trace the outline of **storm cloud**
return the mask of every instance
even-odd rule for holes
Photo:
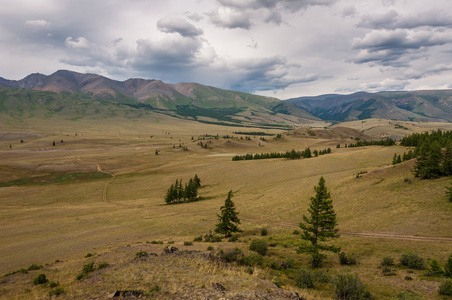
[[[282,98],[328,93],[384,90],[391,89],[446,88],[451,86],[452,65],[452,2],[448,0],[414,0],[407,2],[394,0],[366,1],[340,0],[243,0],[185,1],[179,0],[157,1],[81,0],[75,1],[42,0],[38,2],[22,0],[5,3],[0,0],[2,7],[0,14],[0,78],[20,79],[31,73],[40,72],[48,75],[59,69],[68,69],[80,72],[97,73],[120,80],[135,77],[163,80],[170,83],[193,82]]]

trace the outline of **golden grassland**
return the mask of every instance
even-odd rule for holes
[[[311,196],[320,176],[324,176],[331,193],[342,237],[337,241],[344,251],[355,254],[361,264],[351,267],[340,266],[336,255],[330,255],[324,268],[335,272],[357,272],[376,299],[390,299],[400,292],[410,290],[428,299],[440,299],[437,292],[440,281],[432,278],[424,279],[421,271],[411,274],[413,281],[404,280],[408,270],[400,269],[396,276],[385,277],[377,267],[384,256],[392,256],[397,260],[403,252],[412,251],[427,259],[436,258],[443,264],[452,252],[452,204],[445,199],[445,187],[451,183],[448,178],[421,181],[411,176],[412,161],[391,167],[392,155],[406,151],[404,147],[370,147],[336,149],[336,145],[353,142],[350,136],[339,131],[333,137],[321,138],[301,128],[296,135],[290,132],[280,141],[270,137],[250,136],[252,140],[246,140],[244,135],[236,135],[237,139],[205,138],[208,149],[201,148],[198,142],[202,135],[232,135],[238,131],[260,131],[280,134],[277,130],[209,125],[164,116],[150,115],[148,119],[138,121],[115,119],[70,122],[56,119],[12,125],[0,130],[0,272],[7,273],[35,264],[45,265],[44,270],[9,276],[0,281],[0,298],[45,298],[49,289],[33,286],[30,281],[40,272],[46,273],[51,280],[58,281],[65,291],[61,298],[102,298],[117,289],[149,290],[157,284],[161,289],[151,297],[196,299],[202,296],[221,297],[210,290],[211,283],[219,282],[228,287],[228,297],[241,298],[247,290],[265,290],[268,295],[275,295],[274,285],[268,283],[280,276],[265,267],[250,274],[244,267],[216,264],[201,259],[181,256],[173,259],[160,256],[148,264],[133,261],[134,253],[140,250],[160,253],[170,240],[180,249],[205,251],[209,243],[197,243],[193,246],[183,246],[184,242],[214,229],[219,211],[229,190],[234,192],[234,200],[242,222],[241,242],[212,244],[216,249],[237,246],[247,250],[248,243],[261,228],[267,228],[270,233],[266,238],[269,243],[276,242],[267,259],[282,260],[292,256],[298,266],[309,266],[309,257],[295,252],[301,239],[293,233],[307,210]],[[434,129],[452,130],[448,124],[416,123],[371,119],[332,126],[350,127],[372,136],[399,136]],[[175,205],[164,205],[163,195],[176,178],[186,181],[196,174],[202,179],[201,201]],[[333,153],[314,158],[297,160],[273,159],[245,161],[231,161],[232,156],[238,154],[296,150],[307,148],[321,150],[331,147]],[[330,286],[312,290],[295,289],[291,280],[282,278],[287,284],[286,289],[295,290],[309,299],[329,299],[335,294]],[[74,280],[83,263],[107,261],[110,265],[85,281]],[[145,241],[163,241],[164,245],[150,245]],[[91,260],[83,257],[88,253],[97,253]],[[327,124],[319,123],[311,126],[322,128]],[[366,172],[356,179],[357,172]]]

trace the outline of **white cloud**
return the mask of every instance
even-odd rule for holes
[[[45,20],[40,19],[38,20],[28,20],[25,22],[25,26],[26,28],[37,29],[45,29],[50,28],[51,24],[51,23]]]
[[[87,49],[90,47],[90,43],[89,42],[86,38],[82,37],[79,37],[74,40],[72,37],[67,37],[65,41],[65,45],[69,48],[76,49]]]

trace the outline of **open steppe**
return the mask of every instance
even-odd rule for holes
[[[427,259],[435,258],[443,265],[452,251],[452,205],[445,197],[445,187],[450,185],[450,179],[420,180],[412,176],[413,160],[392,167],[391,162],[394,153],[401,154],[408,149],[398,146],[389,147],[373,146],[337,149],[336,145],[350,143],[358,136],[399,138],[410,133],[437,129],[452,130],[452,123],[419,123],[372,119],[331,125],[321,122],[290,131],[211,125],[164,116],[152,116],[138,121],[120,119],[69,121],[55,119],[42,121],[36,120],[0,128],[0,272],[4,274],[35,264],[45,266],[42,270],[0,278],[0,297],[7,299],[46,298],[50,289],[31,284],[37,273],[44,273],[66,291],[59,298],[84,298],[103,299],[116,290],[149,290],[158,285],[149,298],[212,299],[221,298],[254,299],[245,291],[260,290],[271,298],[289,297],[270,282],[280,280],[285,289],[295,291],[308,299],[331,299],[335,294],[329,285],[314,290],[297,288],[290,279],[282,277],[268,268],[256,269],[252,275],[243,267],[211,263],[190,253],[170,259],[164,255],[137,262],[133,260],[136,252],[141,250],[160,254],[169,242],[180,249],[206,251],[208,246],[224,249],[238,247],[247,252],[249,240],[259,236],[260,229],[266,228],[270,235],[263,237],[271,244],[268,259],[276,261],[293,258],[297,267],[308,267],[309,256],[295,253],[301,238],[293,233],[307,210],[314,186],[323,175],[332,196],[341,236],[336,242],[346,253],[354,253],[360,263],[355,266],[340,266],[336,255],[330,254],[323,269],[341,273],[346,272],[357,273],[376,299],[392,299],[400,293],[409,291],[423,299],[441,299],[437,292],[440,280],[423,277],[423,271],[409,273],[407,269],[399,269],[396,276],[384,276],[378,267],[383,257],[392,256],[397,260],[402,253],[413,252]],[[238,242],[205,243],[195,242],[192,247],[183,244],[214,229],[219,211],[229,190],[234,192],[234,200],[242,222]],[[175,205],[165,205],[163,198],[167,189],[177,178],[186,182],[196,174],[201,178],[200,201]],[[317,150],[332,148],[332,154],[301,160],[272,159],[244,161],[232,161],[232,155],[306,149]],[[75,279],[83,264],[91,261],[108,262],[110,266],[81,281]],[[283,135],[282,139],[266,136],[238,134],[233,132],[262,132]],[[211,283],[220,283],[227,288],[225,294],[211,289]],[[208,145],[207,150],[199,145],[200,140]],[[357,172],[366,172],[356,179]],[[409,275],[415,280],[403,279]]]

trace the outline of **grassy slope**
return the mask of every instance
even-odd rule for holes
[[[99,295],[108,290],[137,286],[148,289],[150,275],[143,275],[146,270],[127,264],[140,246],[120,247],[152,240],[175,241],[177,246],[214,228],[216,217],[228,191],[232,189],[246,235],[266,226],[276,240],[293,245],[298,239],[290,234],[306,212],[313,189],[320,176],[324,176],[333,196],[340,230],[344,232],[357,232],[450,237],[452,207],[444,198],[444,186],[448,185],[448,179],[403,183],[405,177],[411,177],[410,162],[388,168],[394,152],[403,153],[403,148],[370,147],[347,149],[334,149],[336,144],[350,139],[326,139],[304,136],[286,136],[282,141],[238,140],[214,140],[208,145],[213,149],[203,149],[190,139],[206,133],[225,135],[244,128],[220,127],[151,115],[146,119],[136,121],[118,118],[107,121],[69,122],[53,118],[51,123],[37,119],[24,128],[19,124],[1,131],[17,131],[17,140],[0,139],[1,173],[0,180],[7,181],[13,177],[50,176],[83,170],[94,172],[98,163],[103,170],[117,175],[108,188],[108,203],[102,202],[102,192],[108,178],[47,184],[30,184],[0,188],[0,241],[0,271],[6,273],[34,263],[51,263],[44,271],[60,281],[70,297],[87,288],[87,283],[73,284],[73,279],[85,261],[84,255],[89,252],[104,253],[115,271],[102,273],[100,282],[89,288],[90,294]],[[377,266],[382,257],[389,255],[396,257],[408,249],[427,257],[434,257],[444,262],[450,253],[452,243],[370,238],[343,235],[339,242],[347,252],[355,252],[362,264],[349,270],[358,272],[374,294],[384,299],[396,295],[395,291],[411,289],[429,297],[435,297],[438,281],[419,281],[420,274],[415,273],[415,282],[404,281],[405,271],[400,271],[398,277],[384,278]],[[197,173],[205,187],[200,190],[203,201],[188,204],[168,206],[162,205],[164,192],[178,178],[186,181]],[[331,146],[333,154],[297,161],[271,160],[232,162],[231,155],[307,148],[322,150]],[[35,272],[8,279],[4,285],[5,295],[19,295],[28,287],[33,295],[43,295],[47,290],[32,287],[29,283]],[[397,135],[401,131],[386,121],[369,120],[349,124],[370,133],[382,132],[388,135]],[[230,271],[209,271],[210,279],[193,283],[197,288],[208,285],[224,272],[230,272],[224,282],[248,278],[245,287],[257,286],[244,270]],[[177,293],[178,278],[189,285],[191,276],[181,276],[176,269],[169,279],[155,279],[158,285],[173,294]],[[295,254],[295,246],[274,248],[272,258],[292,256],[302,265],[307,265],[308,257]],[[19,143],[20,131],[36,132],[44,135]],[[299,292],[317,298],[330,297],[332,290]],[[194,260],[193,264],[199,266],[199,274],[213,266]],[[341,270],[335,258],[330,257],[326,267]],[[369,171],[361,179],[352,176],[359,171]],[[52,141],[66,140],[49,151]],[[404,124],[416,131],[423,124]],[[189,147],[187,153],[178,148],[179,143]],[[64,259],[64,264],[52,264],[56,259]],[[200,244],[196,249],[205,250],[206,244]],[[153,251],[160,253],[163,246],[156,247]],[[160,155],[155,155],[155,149],[161,150]]]

